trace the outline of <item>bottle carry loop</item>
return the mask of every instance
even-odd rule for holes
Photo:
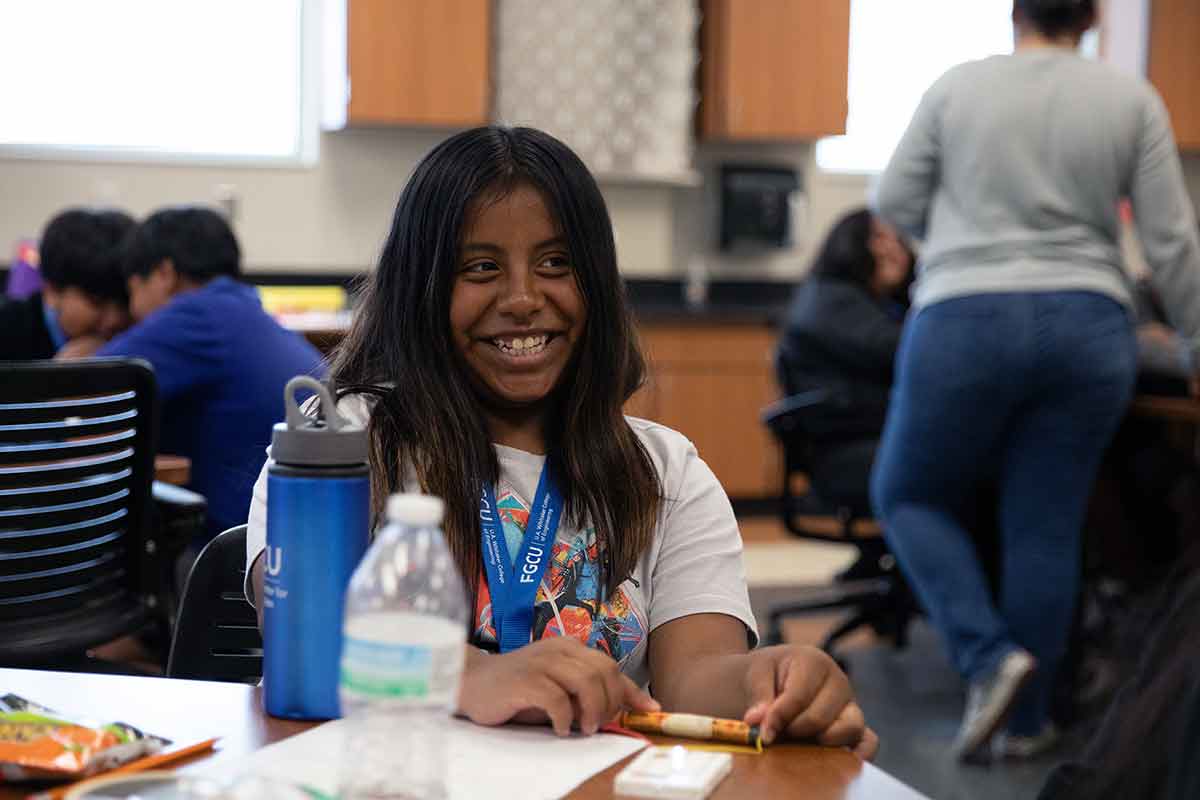
[[[319,398],[321,410],[325,418],[325,423],[333,432],[338,432],[346,425],[346,421],[339,415],[328,386],[309,375],[297,375],[288,381],[284,390],[287,426],[289,430],[294,430],[314,423],[313,419],[304,413],[295,399],[295,391],[306,388],[314,392]]]

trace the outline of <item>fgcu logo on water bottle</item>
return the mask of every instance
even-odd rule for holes
[[[278,577],[282,569],[282,547],[267,547],[265,552],[266,562],[265,567],[267,575],[271,577]],[[272,551],[274,551],[274,559],[272,556]]]

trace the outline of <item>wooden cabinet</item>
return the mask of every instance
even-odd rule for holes
[[[652,419],[683,433],[696,444],[701,457],[711,467],[729,495],[736,498],[761,498],[778,496],[781,483],[781,451],[759,420],[760,410],[778,397],[771,366],[774,333],[763,324],[691,323],[641,323],[639,330],[651,371],[646,385],[626,406],[627,413]]]
[[[1161,94],[1170,114],[1176,138],[1182,150],[1200,150],[1200,75],[1200,4],[1195,0],[1152,0],[1150,11],[1150,28],[1147,64],[1148,78]]]
[[[845,132],[847,108],[850,0],[702,0],[699,133],[702,138],[730,140],[809,140]]]
[[[470,126],[487,123],[490,113],[492,42],[492,8],[490,0],[347,0],[346,35],[347,102],[342,125],[391,125]]]

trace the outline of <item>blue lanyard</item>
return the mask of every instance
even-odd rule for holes
[[[540,476],[521,548],[516,561],[510,560],[501,528],[493,487],[485,486],[481,497],[480,522],[483,556],[491,600],[493,623],[501,653],[511,652],[529,643],[531,634],[536,593],[549,563],[563,504],[562,496],[551,474],[548,458]]]

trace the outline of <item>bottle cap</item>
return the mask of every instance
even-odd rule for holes
[[[439,527],[443,519],[444,503],[439,497],[417,493],[403,493],[390,496],[387,503],[386,512],[388,521],[414,527]]]
[[[368,458],[368,439],[365,427],[349,423],[338,413],[331,394],[325,385],[311,376],[301,375],[290,379],[283,392],[287,420],[273,426],[271,456],[276,463],[299,466],[359,466],[366,463]],[[302,388],[310,389],[318,395],[324,419],[319,420],[304,413],[295,401],[295,391]]]

